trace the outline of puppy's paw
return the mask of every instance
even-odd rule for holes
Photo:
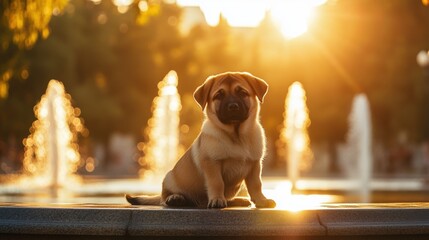
[[[255,202],[256,209],[257,208],[275,208],[276,206],[276,202],[274,200],[270,199],[263,199],[265,200],[261,200],[257,202]]]
[[[207,208],[223,208],[227,207],[227,202],[225,198],[214,198],[209,200]]]
[[[187,201],[186,199],[183,195],[177,194],[174,194],[170,195],[166,198],[165,203],[167,206],[176,207],[182,207],[187,205]]]
[[[227,201],[227,206],[230,207],[247,207],[251,206],[252,203],[251,202],[248,198],[238,197],[232,199]]]

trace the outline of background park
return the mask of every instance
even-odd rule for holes
[[[427,53],[429,46],[429,8],[427,1],[391,0],[352,0],[306,1],[293,5],[291,1],[273,1],[261,8],[258,1],[237,1],[225,12],[210,19],[210,10],[229,3],[221,1],[211,6],[208,1],[178,1],[144,0],[138,1],[42,0],[14,1],[2,1],[0,13],[0,175],[23,173],[24,139],[29,136],[32,124],[36,119],[34,108],[44,94],[51,78],[62,82],[85,128],[78,134],[79,156],[78,173],[88,177],[126,178],[137,177],[146,164],[138,160],[145,155],[144,146],[149,140],[147,129],[153,112],[153,100],[158,94],[159,83],[170,70],[176,71],[181,104],[179,134],[180,149],[187,149],[199,131],[203,117],[192,96],[194,90],[210,75],[226,71],[247,71],[265,80],[271,88],[262,106],[261,121],[267,134],[268,152],[264,165],[264,176],[286,176],[287,158],[280,138],[285,110],[285,99],[290,85],[298,80],[303,86],[310,121],[308,126],[312,163],[302,174],[307,177],[342,178],[346,173],[344,159],[350,157],[341,153],[349,132],[349,119],[354,95],[363,92],[368,99],[371,116],[372,136],[371,150],[373,175],[382,178],[411,178],[424,179],[429,173],[429,64]],[[251,22],[235,23],[232,16],[246,16]],[[276,8],[286,3],[285,11],[277,13]],[[262,16],[259,20],[254,8],[262,9]]]
[[[151,239],[200,239],[210,237],[218,239],[385,239],[429,239],[429,0],[119,0],[1,0],[0,5],[0,239]],[[275,209],[258,209],[254,206],[222,209],[174,208],[159,206],[135,206],[127,203],[123,194],[159,194],[162,178],[199,132],[203,116],[191,94],[207,77],[225,71],[246,71],[264,79],[270,87],[261,109],[261,122],[267,134],[267,151],[262,172],[263,194],[277,202]],[[238,195],[247,196],[244,185]]]

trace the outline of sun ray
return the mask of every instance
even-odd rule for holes
[[[333,52],[328,49],[328,47],[321,42],[313,38],[310,38],[312,44],[325,56],[328,61],[334,68],[345,82],[349,85],[352,90],[356,92],[361,92],[362,90],[361,86],[358,83],[342,65],[338,60],[332,53]]]

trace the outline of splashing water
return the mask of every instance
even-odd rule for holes
[[[146,180],[148,179],[159,182],[165,175],[168,171],[172,169],[177,160],[180,153],[179,138],[179,115],[181,108],[181,104],[180,97],[177,90],[178,79],[176,71],[170,71],[158,85],[158,96],[154,99],[152,107],[153,114],[152,118],[148,120],[148,126],[145,130],[145,134],[148,136],[149,140],[146,144],[139,143],[138,148],[144,152],[144,157],[140,158],[139,162],[143,167],[140,173],[141,177]],[[144,171],[148,169],[151,171]]]
[[[65,92],[63,84],[56,80],[51,80],[48,85],[46,92],[41,98],[40,102],[33,108],[37,119],[32,125],[30,129],[30,135],[23,140],[25,150],[23,163],[24,169],[24,176],[21,181],[29,186],[49,187],[53,189],[66,188],[79,182],[80,178],[74,174],[79,166],[80,156],[78,150],[77,137],[77,133],[87,132],[78,116],[80,115],[80,109],[71,107],[71,96]]]
[[[285,101],[284,126],[280,135],[280,141],[286,144],[287,148],[287,153],[283,155],[286,157],[288,165],[288,174],[292,187],[292,191],[296,189],[296,183],[299,177],[300,171],[308,168],[311,163],[311,151],[309,148],[309,142],[310,142],[307,131],[307,127],[309,126],[310,122],[307,109],[305,92],[302,86],[299,82],[295,82],[288,88],[288,94]]]
[[[372,165],[371,142],[372,138],[371,119],[368,100],[365,94],[359,94],[353,99],[352,109],[349,118],[350,129],[347,136],[347,144],[349,151],[349,162],[346,167],[351,177],[355,178],[358,182],[360,196],[362,202],[370,202],[370,185],[372,169]],[[359,169],[356,171],[353,169]]]

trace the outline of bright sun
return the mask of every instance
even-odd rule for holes
[[[313,14],[313,10],[314,6],[310,5],[308,1],[277,1],[271,8],[271,12],[273,19],[279,26],[281,33],[287,38],[294,38],[299,36],[306,32],[308,28],[308,23],[311,18]]]
[[[211,0],[176,0],[180,6],[199,6],[204,15],[206,22],[212,26],[216,26],[219,22],[219,17],[223,16],[231,27],[255,27],[259,25],[268,11],[285,38],[294,38],[299,36],[307,31],[309,22],[312,18],[315,7],[324,4],[328,0],[273,0],[269,1],[257,0],[219,0],[215,1]]]

